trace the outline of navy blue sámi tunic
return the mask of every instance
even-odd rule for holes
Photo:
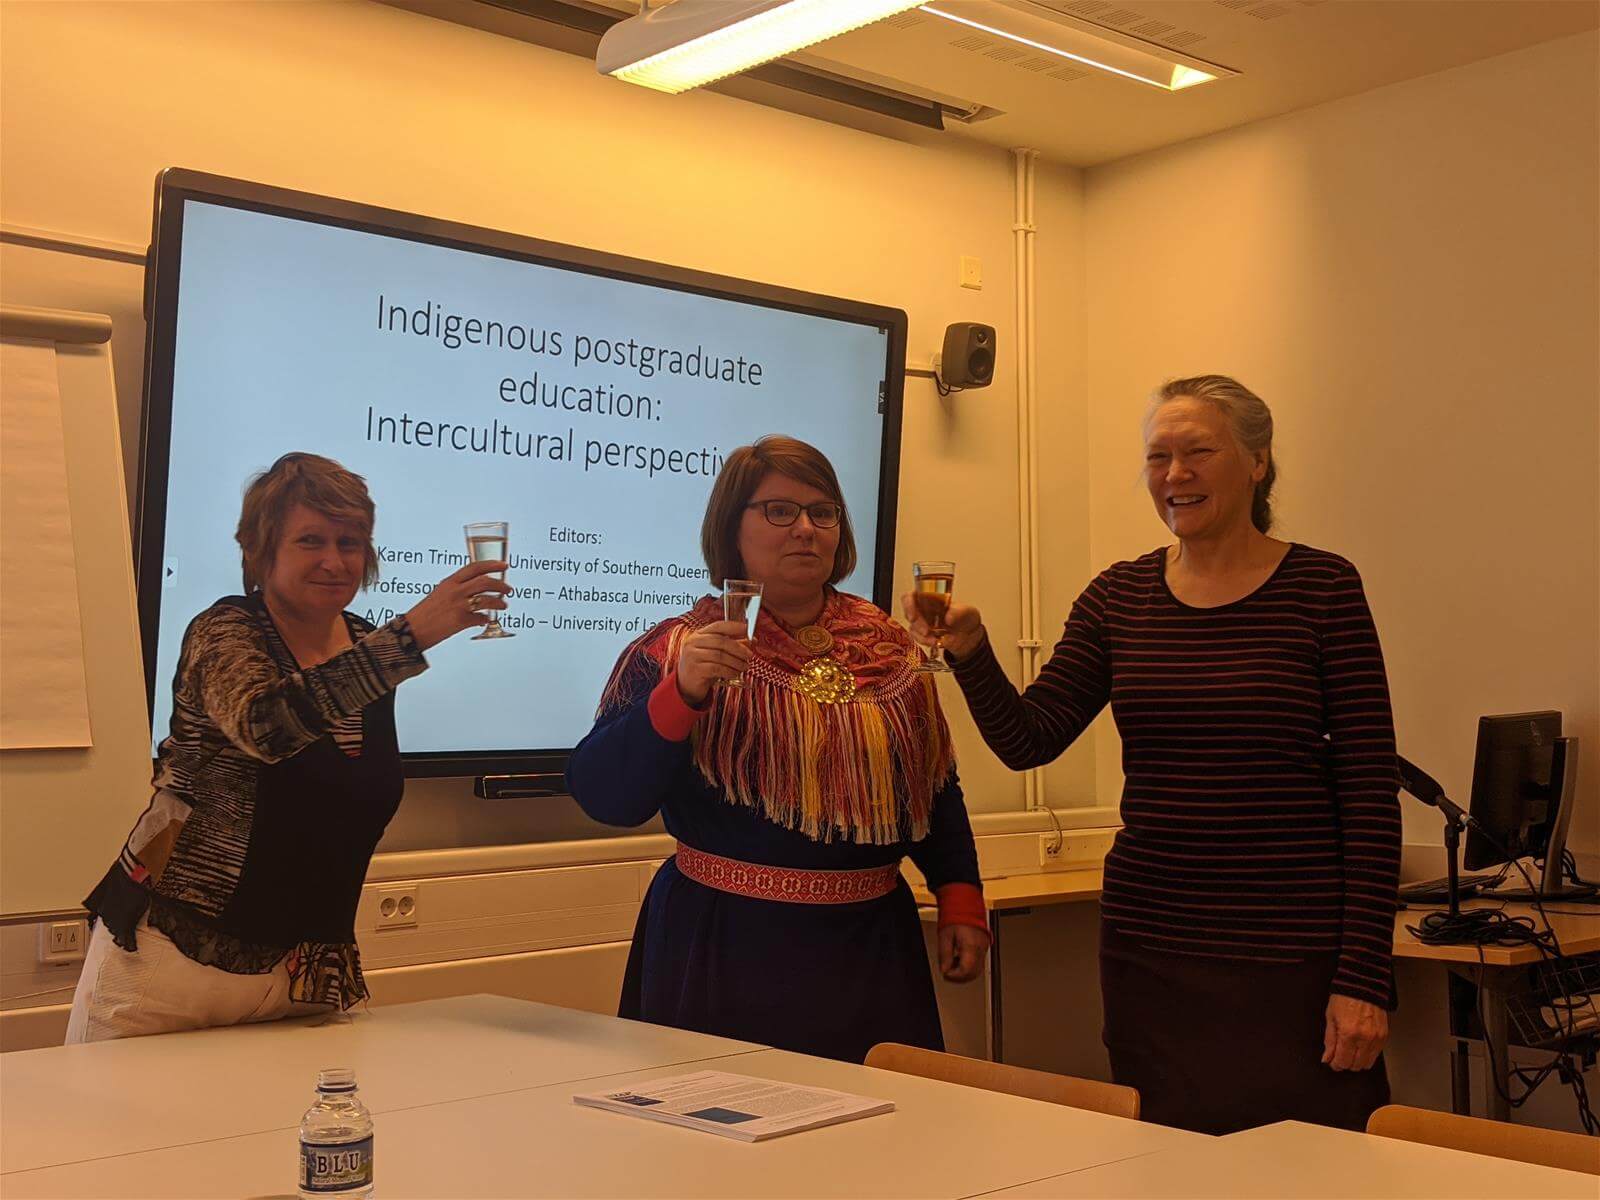
[[[619,1005],[619,1015],[854,1062],[883,1040],[943,1048],[923,932],[910,890],[898,876],[899,860],[909,855],[941,902],[941,924],[984,925],[973,837],[931,684],[911,671],[917,654],[906,633],[866,601],[832,592],[805,648],[774,618],[762,613],[744,689],[718,688],[702,711],[690,707],[678,692],[674,667],[683,636],[720,615],[715,597],[652,631],[624,652],[595,726],[571,757],[567,785],[589,816],[612,825],[637,826],[660,814],[682,849],[658,871],[640,911]],[[856,872],[888,883],[876,898],[828,903],[797,902],[701,883],[684,868],[719,860],[789,869],[778,874],[792,884],[806,873]]]

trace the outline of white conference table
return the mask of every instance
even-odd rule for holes
[[[6,1197],[259,1197],[292,1195],[299,1116],[310,1102],[317,1068],[352,1065],[375,1117],[377,1191],[383,1198],[487,1196],[639,1197],[969,1196],[1056,1174],[1210,1139],[1176,1130],[700,1035],[494,996],[376,1008],[340,1024],[288,1022],[7,1054],[0,1061],[4,1157],[0,1194]],[[896,1101],[894,1113],[754,1145],[579,1107],[572,1094],[695,1069],[715,1069],[846,1090]]]
[[[1595,1200],[1600,1194],[1600,1177],[1290,1121],[1150,1155],[1135,1157],[994,1192],[992,1198],[1033,1198],[1037,1200],[1146,1200],[1153,1197],[1182,1197],[1186,1200],[1503,1200],[1514,1197],[1536,1197],[1540,1200]]]
[[[321,1067],[352,1066],[375,1116],[377,1194],[389,1200],[407,1197],[920,1197],[1033,1196],[1246,1197],[1539,1196],[1596,1198],[1595,1178],[1291,1123],[1221,1139],[712,1037],[499,997],[479,996],[373,1009],[350,1020],[286,1022],[8,1054],[0,1058],[0,1197],[292,1197],[299,1121]],[[577,1106],[571,1095],[698,1069],[715,1069],[891,1099],[893,1113],[754,1145]]]
[[[31,1168],[294,1126],[312,1101],[318,1069],[335,1066],[354,1067],[365,1103],[377,1113],[652,1067],[694,1063],[762,1048],[751,1044],[502,997],[481,995],[369,1009],[349,1016],[313,1018],[9,1053],[0,1057],[0,1176]]]

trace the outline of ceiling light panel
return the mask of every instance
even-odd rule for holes
[[[924,13],[1042,54],[1047,54],[1171,93],[1239,72],[1174,52],[1168,47],[1096,27],[1026,0],[996,3],[991,0],[931,0],[920,7]]]
[[[678,93],[727,77],[849,31],[918,7],[918,0],[677,0],[615,24],[604,36],[596,54],[599,72],[663,92]]]

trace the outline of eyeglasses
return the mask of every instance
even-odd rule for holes
[[[802,511],[806,513],[812,525],[818,528],[831,528],[839,525],[843,512],[843,505],[830,502],[821,502],[805,505],[786,500],[768,500],[748,503],[746,509],[758,508],[763,510],[766,520],[774,526],[783,527],[793,526]]]

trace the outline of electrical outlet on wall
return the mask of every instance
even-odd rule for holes
[[[1114,837],[1112,831],[1096,830],[1061,834],[1053,833],[1041,834],[1039,842],[1039,865],[1046,870],[1065,870],[1082,869],[1101,865]]]
[[[378,894],[377,912],[375,928],[381,931],[408,928],[414,928],[417,924],[417,889],[414,885],[382,889]]]
[[[981,260],[975,256],[961,256],[959,266],[959,282],[961,287],[977,290],[982,290],[982,283]]]
[[[38,961],[42,964],[58,965],[82,962],[85,957],[89,935],[87,920],[77,920],[46,922],[39,926]]]

